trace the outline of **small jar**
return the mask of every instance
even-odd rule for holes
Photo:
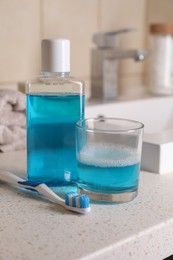
[[[173,24],[152,24],[151,26],[150,24],[151,42],[151,51],[150,74],[150,78],[149,89],[150,93],[158,95],[169,95],[173,94]]]

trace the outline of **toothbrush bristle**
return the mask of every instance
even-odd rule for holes
[[[66,205],[78,208],[88,208],[90,206],[89,201],[89,197],[85,194],[80,195],[80,194],[74,192],[70,192],[65,195],[65,203]]]

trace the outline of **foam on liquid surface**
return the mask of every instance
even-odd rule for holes
[[[138,151],[134,148],[121,145],[117,145],[104,143],[100,143],[100,144],[88,144],[84,146],[80,152],[80,155],[78,156],[78,160],[82,163],[99,167],[121,167],[133,165],[139,163],[140,157]]]

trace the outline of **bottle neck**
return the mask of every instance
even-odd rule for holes
[[[41,72],[41,76],[46,77],[69,77],[70,76],[70,72]]]

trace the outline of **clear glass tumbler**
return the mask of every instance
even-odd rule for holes
[[[131,201],[133,199],[137,196],[139,179],[141,156],[143,131],[144,125],[141,123],[133,120],[118,118],[98,118],[96,119],[89,119],[78,121],[76,125],[76,137],[77,169],[77,178],[78,192],[87,194],[91,200],[100,202],[111,203],[118,203]]]

